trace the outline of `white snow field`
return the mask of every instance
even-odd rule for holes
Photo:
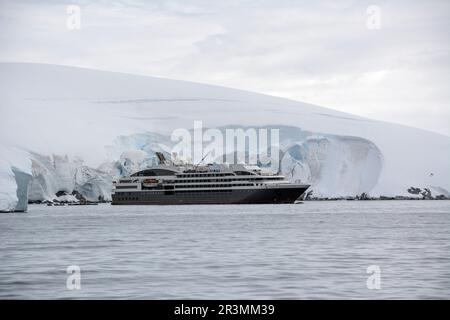
[[[421,193],[409,193],[408,188],[428,188],[433,196],[449,196],[450,184],[450,137],[419,129],[369,119],[287,99],[221,87],[159,78],[52,65],[20,63],[1,63],[0,68],[0,211],[26,210],[26,200],[78,199],[80,194],[88,200],[109,199],[112,178],[143,168],[154,162],[154,151],[166,151],[171,144],[170,135],[175,128],[192,128],[195,120],[202,120],[204,127],[214,128],[231,126],[279,128],[282,151],[282,170],[290,179],[312,184],[313,195],[319,197],[355,196],[364,193],[374,196],[413,196],[421,197]],[[31,176],[31,182],[27,184],[25,178]]]

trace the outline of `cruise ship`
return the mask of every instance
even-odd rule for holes
[[[306,184],[294,184],[288,181],[284,176],[267,172],[257,166],[217,164],[199,165],[175,165],[166,161],[162,153],[156,153],[160,164],[138,172],[127,177],[123,177],[113,182],[112,205],[165,205],[188,204],[259,204],[282,203],[294,203],[310,186]]]

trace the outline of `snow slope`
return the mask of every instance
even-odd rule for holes
[[[10,145],[31,151],[30,156],[38,163],[37,154],[47,157],[58,155],[69,163],[82,158],[85,170],[91,170],[98,181],[94,181],[92,197],[107,193],[105,173],[110,177],[147,165],[153,161],[154,151],[170,143],[170,133],[177,128],[192,128],[195,120],[202,120],[205,127],[220,127],[232,125],[261,127],[270,125],[283,128],[281,138],[284,155],[281,168],[291,179],[311,182],[316,196],[353,195],[366,192],[372,195],[407,195],[410,187],[431,187],[444,193],[450,191],[450,137],[405,126],[372,120],[300,102],[239,90],[180,81],[61,66],[38,64],[0,63],[0,145],[10,150]],[[81,189],[82,181],[76,182],[69,179],[79,166],[73,164],[60,167],[46,178],[57,183],[38,194],[35,179],[46,179],[35,170],[31,190],[34,195],[48,198],[61,189]],[[11,179],[1,181],[1,191],[10,196],[13,188]],[[2,164],[2,176],[12,168]]]

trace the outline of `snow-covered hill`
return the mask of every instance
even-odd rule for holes
[[[320,107],[285,99],[227,88],[165,79],[52,65],[5,63],[0,65],[0,145],[2,151],[0,165],[0,210],[16,209],[18,203],[16,174],[18,169],[26,175],[33,175],[28,195],[33,199],[51,199],[58,191],[82,193],[85,198],[108,197],[110,177],[148,166],[154,159],[154,151],[170,144],[170,133],[177,128],[192,128],[194,120],[202,120],[205,127],[247,126],[260,127],[271,126],[279,128],[283,155],[282,170],[290,179],[313,183],[312,189],[317,196],[353,196],[364,192],[374,196],[412,195],[407,190],[411,187],[428,188],[437,194],[447,194],[450,187],[450,137],[409,127],[372,120]]]

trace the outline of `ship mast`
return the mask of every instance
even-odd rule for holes
[[[198,167],[204,160],[209,154],[211,151],[211,149],[194,167],[194,169],[197,169]]]

